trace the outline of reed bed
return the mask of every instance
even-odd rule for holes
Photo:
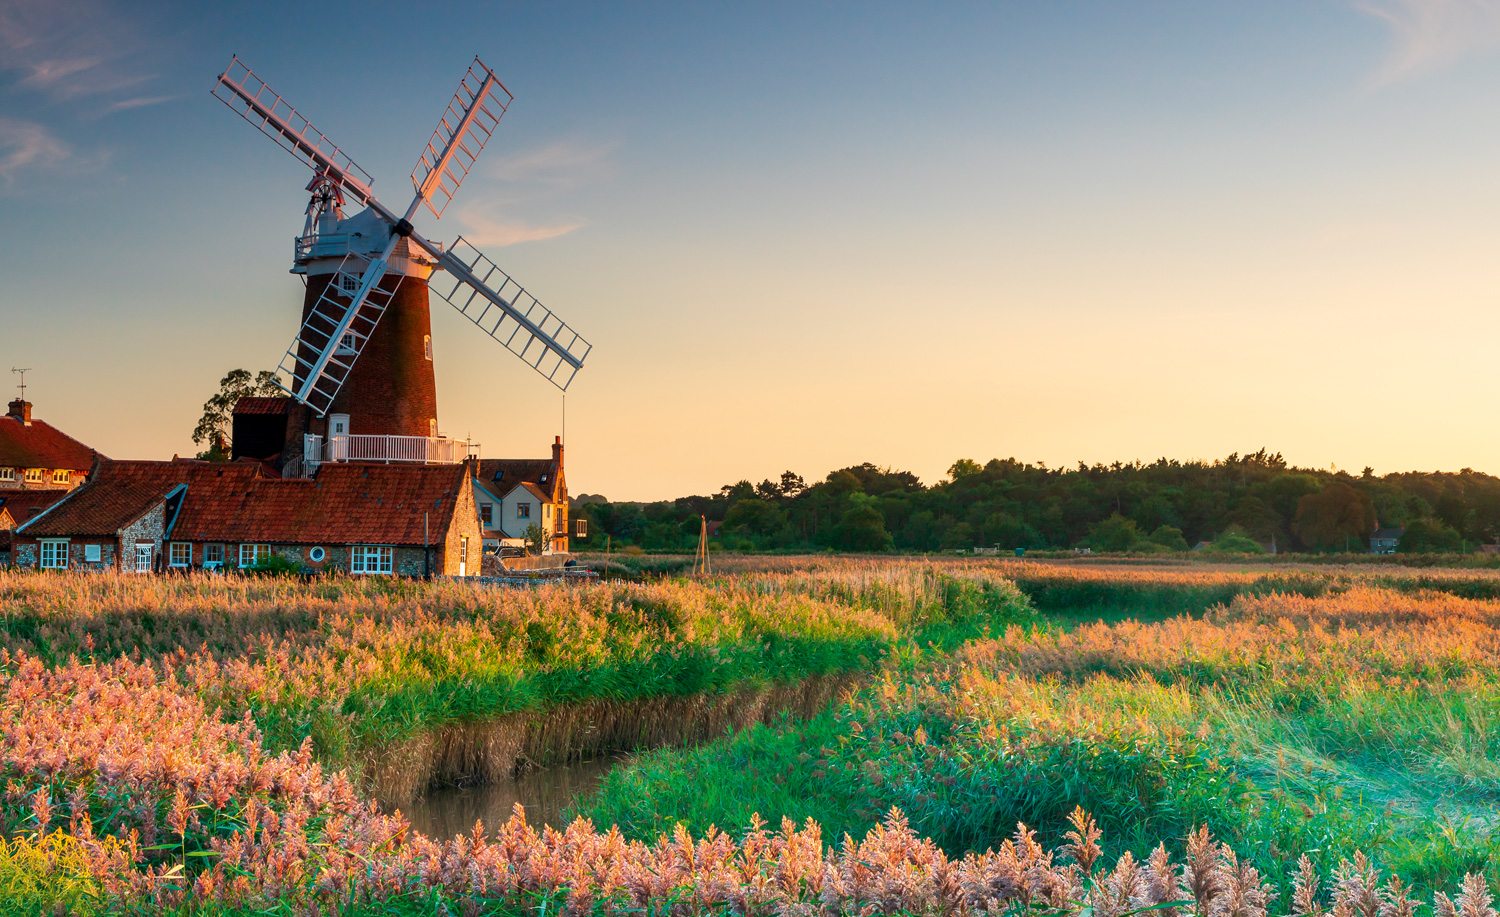
[[[1356,570],[1331,573],[1332,586],[1313,595],[1254,591],[1256,573],[1170,571],[1162,580],[1234,587],[1233,597],[1199,617],[1020,627],[965,645],[951,660],[888,676],[820,719],[749,731],[707,747],[645,755],[611,775],[579,812],[646,837],[679,820],[694,828],[739,823],[747,812],[823,819],[825,827],[859,836],[891,806],[902,808],[914,829],[955,855],[998,845],[1018,820],[1033,825],[1047,843],[1060,842],[1068,813],[1080,805],[1092,810],[1120,848],[1144,857],[1157,842],[1205,824],[1291,894],[1295,856],[1305,850],[1325,867],[1360,849],[1424,888],[1437,889],[1472,871],[1500,874],[1500,728],[1500,602],[1414,588],[1410,578],[1394,589]],[[1041,571],[1046,577],[1135,582],[1143,571]]]
[[[269,756],[251,723],[225,723],[189,692],[161,681],[154,667],[131,661],[53,666],[3,651],[0,826],[9,837],[0,844],[0,913],[344,914],[411,913],[565,913],[996,914],[1040,908],[1054,914],[1123,917],[1147,908],[1196,917],[1265,917],[1276,892],[1255,867],[1202,829],[1189,835],[1178,863],[1162,844],[1142,863],[1126,853],[1109,866],[1100,849],[1101,832],[1084,812],[1072,812],[1066,845],[1048,852],[1023,825],[994,850],[951,858],[892,811],[860,839],[827,845],[817,824],[784,822],[774,832],[757,820],[736,837],[712,830],[695,837],[684,828],[643,843],[579,820],[564,831],[533,829],[520,811],[490,837],[482,829],[441,842],[413,831],[401,815],[382,815],[340,774],[326,775],[306,748]],[[1418,904],[1407,887],[1360,856],[1337,865],[1327,891],[1311,860],[1304,860],[1286,913],[1298,916],[1357,913],[1411,915]],[[1495,917],[1490,892],[1481,876],[1465,876],[1453,899],[1440,892],[1432,898],[1435,917]]]

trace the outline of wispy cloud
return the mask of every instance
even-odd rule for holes
[[[458,218],[465,228],[463,237],[479,248],[499,248],[530,241],[537,241],[555,238],[571,232],[585,225],[586,221],[578,220],[538,226],[518,221],[509,221],[493,219],[483,212],[483,207],[469,207],[459,212]]]
[[[615,144],[589,144],[565,140],[495,159],[486,167],[486,174],[507,183],[536,186],[554,191],[566,190],[607,177],[610,171],[609,155]]]
[[[1500,50],[1500,0],[1355,0],[1356,8],[1385,22],[1390,29],[1394,43],[1390,55],[1376,75],[1377,82],[1390,83],[1450,64],[1467,57]]]
[[[125,99],[113,103],[105,110],[105,114],[153,105],[173,100],[177,96],[166,96],[140,97]]]
[[[8,188],[13,182],[17,174],[28,168],[53,168],[63,165],[72,155],[70,148],[45,127],[32,122],[0,117],[0,178]]]
[[[520,207],[532,212],[558,209],[559,198],[580,186],[607,178],[613,172],[610,156],[615,144],[563,140],[493,159],[482,168],[487,181],[479,200],[459,210],[458,220],[465,227],[464,236],[477,246],[494,248],[561,237],[588,224],[586,219],[571,216],[525,219],[513,215],[495,216],[502,210],[512,211]]]

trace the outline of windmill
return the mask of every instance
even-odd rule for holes
[[[327,422],[336,418],[344,429],[327,429],[328,434],[438,437],[428,294],[430,289],[561,390],[566,391],[592,346],[461,236],[447,247],[427,241],[410,222],[423,204],[440,219],[514,97],[476,56],[411,174],[415,196],[400,215],[380,202],[371,189],[373,179],[235,57],[211,93],[314,171],[303,234],[296,240],[293,272],[307,275],[301,325],[278,369],[292,380],[282,389]],[[346,219],[342,210],[347,199],[366,209]]]

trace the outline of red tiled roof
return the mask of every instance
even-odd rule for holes
[[[180,483],[201,483],[227,477],[238,482],[242,488],[261,473],[259,465],[252,463],[211,463],[187,460],[183,461],[102,461],[89,482],[74,490],[50,511],[25,528],[20,534],[31,537],[111,536],[137,519]]]
[[[424,544],[424,512],[430,537],[435,544],[450,524],[468,467],[464,465],[323,464],[314,479],[283,479],[266,476],[258,462],[215,463],[178,461],[174,462],[105,462],[90,482],[74,491],[70,498],[21,534],[32,537],[111,535],[143,514],[180,483],[188,487],[168,537],[175,540],[237,543],[308,544]]]
[[[16,525],[25,523],[66,496],[69,491],[59,490],[16,490],[0,491],[0,511],[6,512]]]
[[[423,465],[324,463],[313,480],[258,477],[249,488],[190,486],[172,533],[173,539],[198,541],[257,542],[280,544],[376,544],[423,545],[425,512],[429,537],[435,544],[450,524],[468,468],[464,465]]]
[[[499,489],[501,497],[519,483],[530,483],[538,486],[544,493],[538,494],[539,499],[549,502],[558,502],[560,485],[557,463],[549,459],[490,459],[480,461],[478,480],[491,490]]]
[[[268,397],[249,396],[238,399],[233,410],[233,414],[254,415],[272,415],[285,414],[289,413],[290,398],[278,396]]]
[[[45,422],[34,419],[29,426],[11,415],[0,416],[0,467],[43,468],[88,471],[92,466],[95,454],[94,450],[64,434]]]

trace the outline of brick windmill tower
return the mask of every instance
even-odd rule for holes
[[[329,460],[450,461],[453,450],[439,435],[428,293],[435,293],[565,392],[591,349],[590,344],[460,236],[446,248],[419,235],[411,221],[423,204],[439,219],[493,133],[513,97],[478,57],[469,68],[411,175],[415,196],[401,215],[385,206],[372,193],[373,179],[235,57],[216,83],[213,94],[314,171],[303,234],[296,240],[293,272],[307,276],[301,327],[278,368],[290,381],[286,394],[309,409],[303,456],[311,464]],[[365,207],[346,218],[346,199]]]

